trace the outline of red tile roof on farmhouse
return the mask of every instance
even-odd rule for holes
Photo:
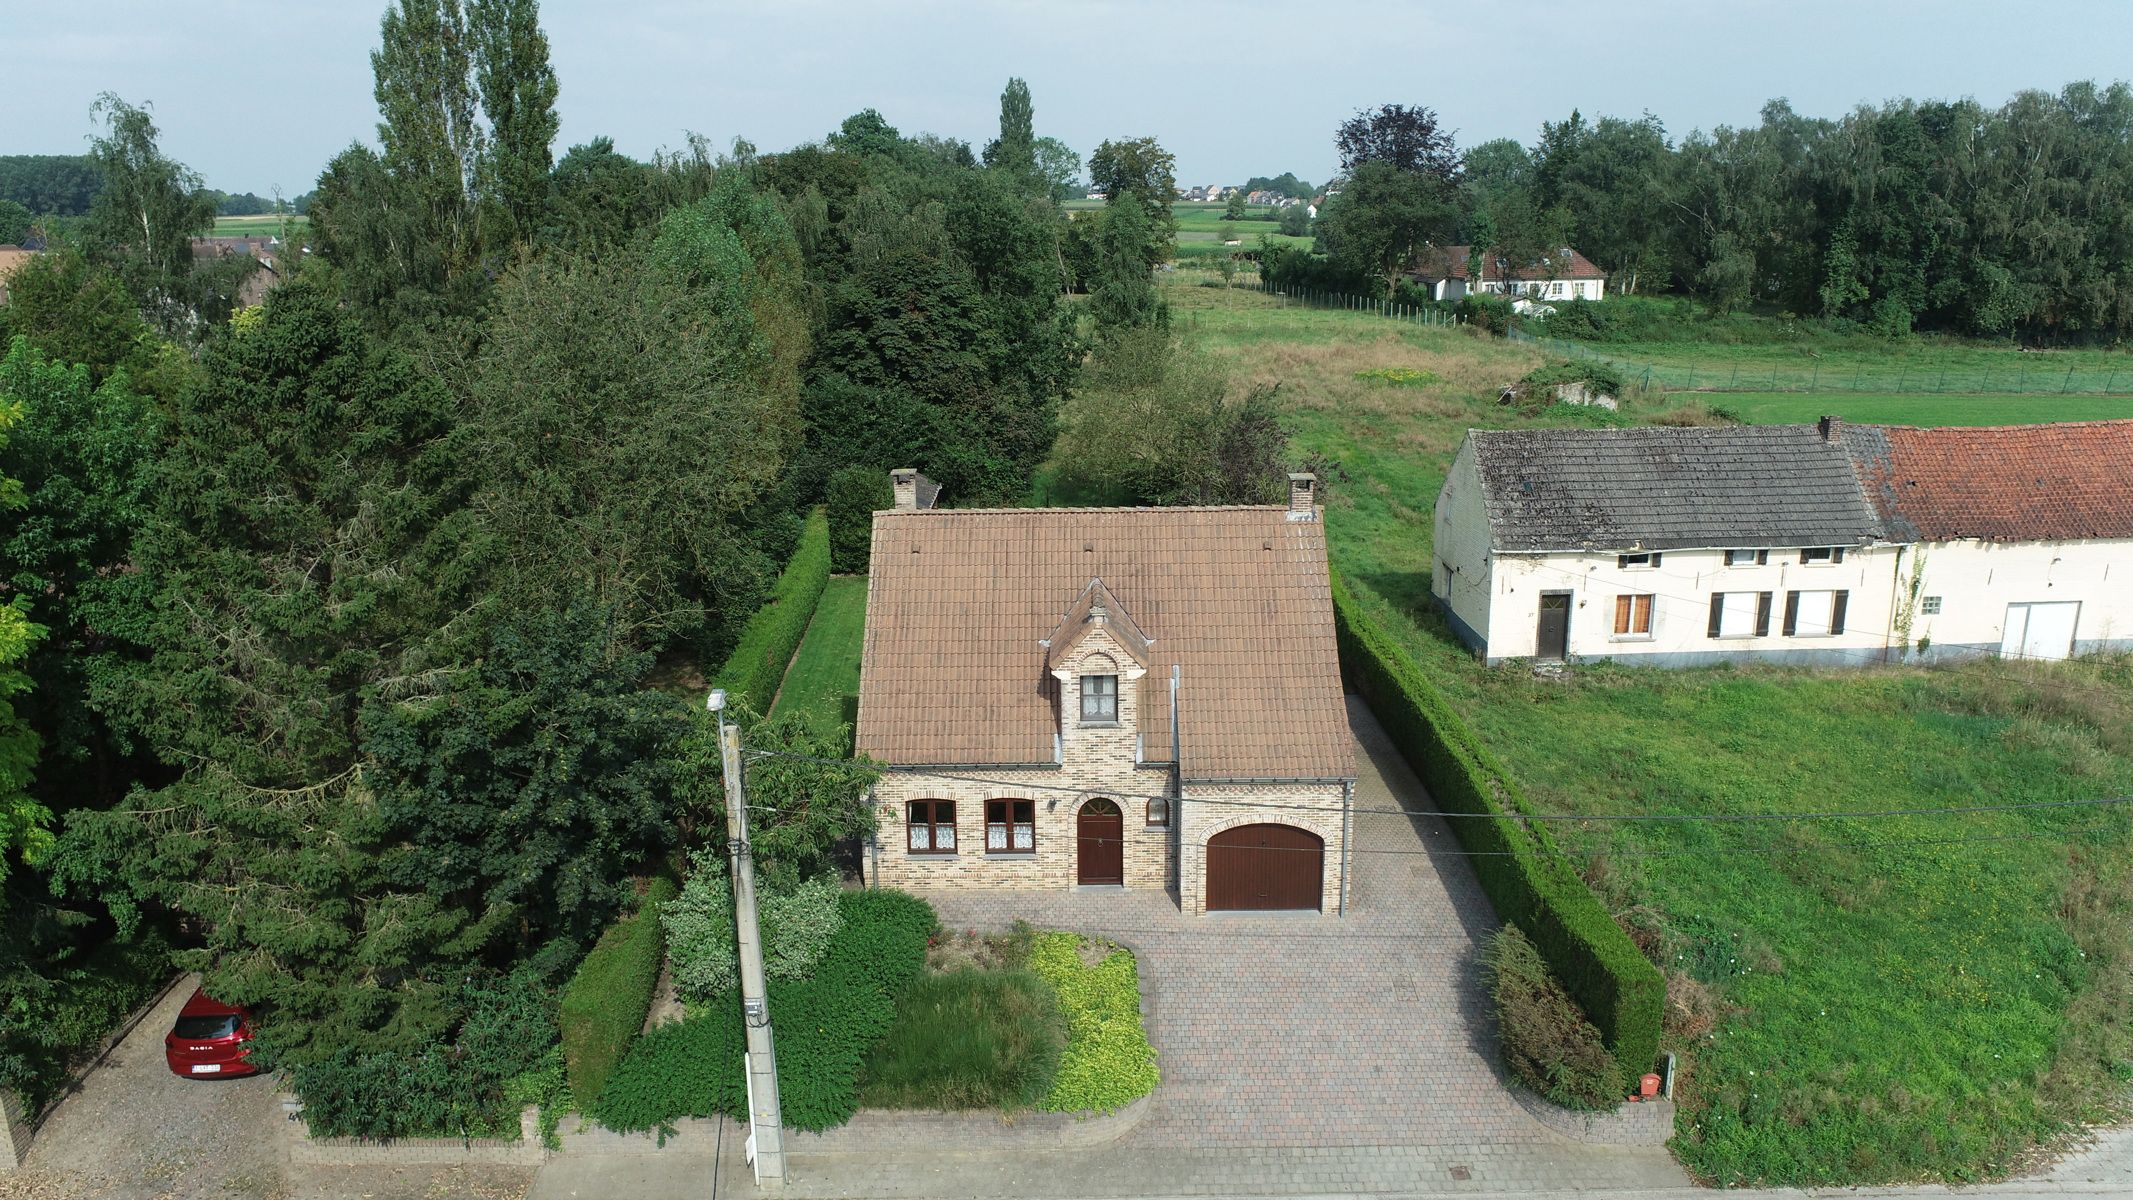
[[[1510,277],[1517,280],[1604,279],[1607,273],[1573,248],[1566,268],[1553,259],[1535,262],[1511,271]],[[1417,273],[1426,278],[1468,279],[1471,246],[1452,245],[1425,251],[1418,262]],[[1494,254],[1484,256],[1483,281],[1503,278]]]
[[[2017,426],[1956,428],[1849,427],[1846,432],[1865,490],[1881,512],[1893,538],[1909,534],[1926,541],[1972,538],[2007,541],[2047,541],[2133,537],[2133,419]]]
[[[1355,768],[1336,653],[1323,523],[1291,519],[1285,506],[1145,509],[892,510],[875,514],[857,737],[859,751],[897,764],[1028,765],[1053,763],[1059,699],[1043,645],[1099,578],[1146,640],[1148,662],[1139,693],[1145,761],[1171,760],[1168,683],[1173,663],[1182,669],[1178,713],[1185,779],[1354,778]]]

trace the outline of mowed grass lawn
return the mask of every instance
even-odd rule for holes
[[[857,697],[864,627],[867,580],[865,576],[837,576],[830,579],[772,707],[772,716],[795,710],[811,710],[827,721],[850,722],[849,699]]]
[[[1606,898],[1673,977],[1669,1040],[1684,1064],[1675,1149],[1698,1175],[1720,1184],[1967,1180],[2005,1172],[2082,1121],[2107,1118],[2133,1087],[2133,830],[2124,808],[2066,808],[1988,815],[1721,823],[1597,823],[1555,829]],[[1182,324],[1251,379],[1278,381],[1297,449],[1328,475],[1328,534],[1334,560],[1547,810],[1590,814],[1823,812],[2058,801],[2133,794],[2133,667],[2124,661],[1861,671],[1578,669],[1559,682],[1473,664],[1428,608],[1432,512],[1437,488],[1466,427],[1570,423],[1580,412],[1523,418],[1487,399],[1539,359],[1529,349],[1357,314],[1278,308],[1265,296],[1173,290]],[[1356,371],[1399,365],[1431,373],[1434,383],[1403,389],[1356,379]]]
[[[271,236],[279,234],[283,218],[273,214],[248,216],[217,216],[212,231],[213,236],[233,237],[238,236]],[[288,219],[293,233],[300,235],[307,229],[307,217],[293,216]]]
[[[1852,422],[1922,426],[1975,426],[2133,418],[2133,396],[2033,395],[1922,395],[1802,393],[1727,393],[1703,398],[1712,408],[1721,409],[1748,423],[1808,423],[1825,414],[1834,414]]]
[[[1649,367],[1653,383],[1672,389],[1726,392],[1794,392],[1956,396],[2013,393],[2032,395],[2133,395],[2133,355],[2112,349],[2074,349],[2033,352],[2006,345],[1963,343],[1926,339],[1891,341],[1861,335],[1816,343],[1730,344],[1704,342],[1592,343],[1585,348],[1618,362],[1634,375]],[[1530,332],[1546,337],[1545,325],[1535,325]]]

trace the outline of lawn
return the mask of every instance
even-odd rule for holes
[[[218,216],[215,220],[211,235],[221,237],[278,235],[281,228],[282,217],[272,214],[248,216]],[[292,230],[300,236],[307,228],[307,219],[300,216],[288,217]]]
[[[1928,339],[1888,341],[1861,336],[1830,343],[1718,344],[1707,342],[1625,342],[1588,345],[1585,349],[1640,375],[1648,370],[1653,384],[1676,390],[1888,394],[1985,395],[2011,393],[2034,395],[2133,395],[2133,357],[2122,351],[2102,349],[2027,351],[2008,346]],[[1535,323],[1530,332],[1546,337],[1545,323]]]
[[[2120,809],[2045,809],[1989,815],[1687,824],[1637,822],[1556,827],[1602,893],[1673,976],[1670,1037],[1685,1066],[1675,1150],[1697,1175],[1718,1183],[1810,1184],[1989,1177],[2126,1100],[2133,1076],[2133,824]],[[1581,411],[1525,417],[1490,402],[1495,389],[1539,361],[1533,349],[1351,313],[1280,308],[1266,295],[1172,290],[1181,323],[1206,345],[1233,356],[1245,378],[1279,381],[1296,451],[1327,476],[1328,537],[1335,562],[1547,810],[1582,813],[1850,811],[2075,799],[2133,793],[2133,665],[2123,661],[1864,671],[1581,669],[1558,681],[1476,666],[1428,609],[1432,511],[1437,488],[1466,428],[1600,420]],[[1401,388],[1356,375],[1400,366],[1427,372],[1435,382]]]
[[[797,709],[812,709],[832,721],[851,723],[859,685],[859,665],[863,642],[867,579],[863,576],[839,576],[830,578],[800,646],[788,668],[772,710],[772,716]]]
[[[2133,418],[2133,398],[2089,395],[1922,395],[1803,393],[1728,393],[1705,398],[1708,403],[1748,423],[1808,423],[1825,414],[1834,414],[1853,422],[1926,426],[2002,425],[2044,422]]]

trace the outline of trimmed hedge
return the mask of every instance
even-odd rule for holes
[[[785,1125],[805,1130],[822,1130],[846,1123],[857,1108],[858,1073],[868,1053],[885,1036],[894,1020],[898,998],[924,968],[927,943],[937,921],[928,904],[899,891],[858,891],[840,896],[844,924],[809,980],[768,982],[769,1011],[775,1029],[778,1078]],[[600,1092],[587,1111],[603,1125],[616,1130],[653,1130],[681,1117],[707,1117],[722,1113],[745,1121],[746,1094],[741,1062],[745,1043],[738,993],[729,993],[695,1011],[683,1021],[665,1024],[640,1038]]]
[[[840,470],[830,477],[825,494],[833,571],[842,574],[865,574],[869,570],[873,513],[894,506],[893,485],[886,473],[870,467],[852,466]]]
[[[582,962],[563,994],[558,1017],[567,1078],[574,1096],[597,1096],[642,1029],[652,1006],[665,946],[658,911],[677,894],[673,882],[663,876],[653,879],[635,911],[612,924]]]
[[[713,680],[713,687],[726,689],[730,699],[746,698],[753,711],[767,713],[826,587],[830,572],[829,528],[824,512],[819,508],[810,513],[797,548],[773,588],[769,601],[748,620],[731,655]]]
[[[1663,978],[1605,910],[1542,826],[1515,818],[1531,808],[1515,780],[1422,674],[1418,665],[1361,611],[1343,579],[1335,572],[1331,581],[1342,670],[1352,689],[1366,701],[1439,806],[1446,811],[1497,815],[1503,820],[1453,819],[1448,824],[1472,857],[1475,873],[1500,915],[1523,929],[1565,988],[1601,1032],[1610,1051],[1632,1077],[1652,1069],[1658,1058],[1665,989]]]

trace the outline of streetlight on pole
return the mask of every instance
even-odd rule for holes
[[[746,1045],[744,1064],[749,1110],[750,1133],[746,1144],[758,1184],[781,1188],[785,1181],[781,1110],[757,910],[752,851],[749,843],[739,727],[726,719],[724,689],[711,690],[706,707],[717,717],[727,808],[727,819]]]

